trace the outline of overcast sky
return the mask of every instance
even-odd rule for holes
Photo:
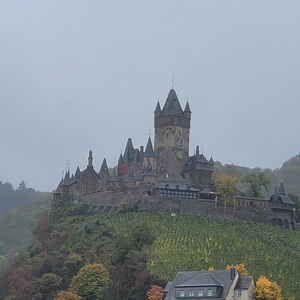
[[[75,172],[76,167],[86,168],[89,149],[93,151],[95,170],[99,170],[103,157],[107,159],[109,167],[113,167],[124,148],[128,137],[132,137],[134,148],[146,144],[150,132],[153,138],[153,113],[158,99],[163,106],[174,79],[174,88],[183,107],[188,99],[192,112],[190,154],[193,154],[195,146],[199,145],[205,156],[226,164],[235,164],[249,167],[280,168],[284,162],[300,152],[299,126],[300,94],[300,0],[228,1],[176,1],[134,1],[22,0],[18,1],[2,0],[0,4],[0,117],[1,132],[0,180],[11,182],[15,188],[23,179],[27,186],[37,190],[50,191],[56,187],[69,160],[71,172]]]

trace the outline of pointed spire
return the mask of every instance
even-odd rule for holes
[[[283,183],[284,182],[281,182],[279,187],[278,194],[285,195],[286,194],[285,189]]]
[[[89,153],[88,162],[88,167],[94,168],[93,167],[93,161],[92,152],[90,149]]]
[[[149,136],[145,151],[144,153],[144,157],[147,158],[153,158],[155,157],[152,144],[151,137]]]
[[[184,111],[185,112],[191,112],[189,104],[189,103],[187,100],[186,105]]]
[[[99,174],[108,174],[109,172],[108,173],[108,168],[107,163],[105,158],[104,158],[100,169]]]
[[[123,158],[124,157],[126,159],[130,159],[130,157],[132,153],[133,149],[134,151],[133,144],[131,138],[128,138],[125,149],[124,154]]]
[[[79,166],[78,165],[75,173],[75,177],[78,178],[80,177],[81,173]]]
[[[161,107],[159,102],[158,100],[155,110],[155,112],[161,112]]]
[[[163,108],[162,112],[165,114],[172,114],[179,115],[183,113],[182,109],[175,91],[174,89],[171,89],[169,93]]]

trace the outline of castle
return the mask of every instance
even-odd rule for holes
[[[87,168],[81,171],[78,166],[74,175],[70,175],[69,169],[55,191],[54,197],[70,195],[74,201],[81,201],[86,195],[95,193],[116,192],[120,192],[125,191],[129,188],[140,186],[150,195],[159,193],[168,195],[170,194],[188,198],[193,197],[199,198],[199,194],[204,190],[204,193],[211,197],[214,197],[211,191],[214,191],[212,176],[214,164],[213,159],[207,160],[203,154],[199,152],[199,146],[197,146],[194,156],[189,156],[189,149],[191,114],[189,103],[187,102],[183,110],[173,87],[169,93],[162,109],[158,101],[154,113],[154,126],[155,130],[154,149],[150,136],[145,147],[134,148],[131,138],[128,138],[124,153],[120,155],[117,167],[113,167],[113,172],[109,173],[109,169],[105,157],[98,173],[94,168],[92,150],[89,151]],[[168,192],[164,191],[166,187]]]
[[[68,196],[75,202],[83,202],[89,206],[89,212],[105,213],[118,210],[122,202],[137,206],[139,211],[148,211],[208,215],[219,215],[259,221],[287,228],[296,228],[295,217],[295,205],[286,194],[282,184],[269,200],[243,197],[235,197],[233,208],[224,209],[219,204],[221,195],[217,195],[212,177],[215,163],[211,157],[208,161],[200,151],[198,145],[194,154],[189,157],[189,149],[191,113],[188,101],[183,110],[173,87],[169,93],[163,107],[162,109],[158,101],[154,113],[154,125],[155,131],[154,148],[150,136],[145,147],[134,148],[132,140],[128,138],[124,152],[118,159],[118,163],[110,173],[105,157],[98,172],[94,169],[92,151],[89,151],[87,167],[82,171],[77,167],[75,174],[71,176],[69,169],[61,180],[54,194],[52,205],[57,205],[61,197]]]

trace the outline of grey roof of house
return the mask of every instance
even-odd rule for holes
[[[204,287],[211,286],[222,286],[219,282],[214,279],[209,273],[205,272],[206,273],[202,273],[180,284],[174,286],[177,287],[193,287],[206,286]]]
[[[162,110],[163,114],[168,114],[181,115],[183,112],[179,101],[175,91],[174,89],[171,89],[169,93],[163,108]]]
[[[146,147],[144,155],[145,158],[155,158],[154,152],[153,149],[152,142],[150,136],[149,136]]]
[[[166,287],[168,287],[168,291],[167,295],[165,299],[166,300],[176,299],[175,294],[175,287],[189,287],[187,286],[193,287],[218,286],[222,286],[223,288],[222,294],[217,297],[216,299],[225,299],[231,287],[233,281],[230,277],[232,270],[222,270],[220,271],[196,271],[178,272],[173,281],[169,283]],[[237,270],[233,270],[234,274],[236,274]],[[209,299],[215,299],[211,297],[210,297]]]
[[[254,276],[240,276],[236,287],[238,289],[249,289],[250,286],[252,281],[254,280],[253,277]]]

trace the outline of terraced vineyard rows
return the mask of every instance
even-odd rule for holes
[[[179,215],[173,217],[166,214],[126,214],[106,218],[105,221],[117,229],[128,220],[139,218],[145,219],[152,229],[156,239],[150,250],[150,258],[148,264],[148,268],[151,272],[171,281],[178,271],[189,270],[205,270],[211,267],[218,269],[223,269],[229,264],[245,263],[246,267],[251,275],[255,275],[256,280],[260,275],[264,275],[282,285],[285,295],[293,295],[296,299],[300,299],[300,287],[298,278],[300,267],[300,232],[290,231],[257,223],[226,219]]]

